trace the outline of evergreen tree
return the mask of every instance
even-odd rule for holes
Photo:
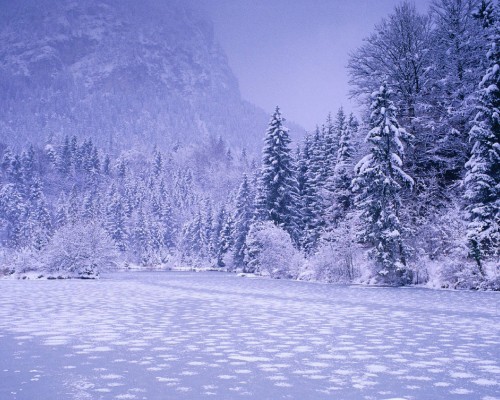
[[[463,177],[463,171],[470,149],[467,138],[468,132],[475,113],[468,105],[484,70],[484,55],[486,48],[481,22],[473,16],[478,4],[477,0],[436,0],[430,5],[435,26],[432,37],[433,42],[432,63],[428,82],[433,84],[431,96],[426,96],[426,113],[423,117],[427,130],[433,132],[431,142],[433,146],[429,148],[429,137],[420,137],[427,143],[416,143],[420,152],[415,155],[437,169],[443,186],[448,187]],[[423,165],[424,172],[430,165]],[[416,164],[422,163],[417,159]]]
[[[76,169],[82,169],[84,162],[85,149],[87,146],[87,140],[82,145],[82,149],[80,149],[78,145],[78,141],[76,136],[72,136],[69,144],[70,162],[72,166]]]
[[[94,145],[90,158],[90,173],[93,174],[99,174],[101,171],[101,162],[100,160],[98,148]]]
[[[35,178],[35,153],[34,149],[31,144],[27,152],[23,152],[21,156],[21,160],[22,166],[21,166],[23,181],[27,189]]]
[[[184,254],[188,256],[193,256],[202,259],[207,256],[206,252],[205,233],[202,212],[198,211],[193,219],[185,226],[183,236],[183,242],[182,240]]]
[[[485,75],[480,83],[477,95],[478,100],[476,117],[472,128],[469,134],[469,139],[472,144],[472,154],[466,165],[465,185],[466,189],[467,210],[470,222],[468,226],[468,238],[472,256],[478,263],[481,273],[484,273],[481,263],[486,258],[492,255],[498,257],[500,252],[500,121],[500,29],[498,24],[492,24],[490,38],[492,43],[487,55],[489,65]]]
[[[22,236],[23,224],[27,208],[22,195],[19,190],[18,185],[9,183],[0,187],[0,219],[4,221],[7,229],[7,238],[10,246],[16,248],[22,246]]]
[[[277,106],[275,111],[271,118],[266,134],[263,152],[261,172],[259,178],[258,192],[256,202],[256,219],[261,220],[268,220],[281,227],[288,232],[297,245],[299,240],[298,221],[300,211],[296,208],[298,199],[297,186],[293,162],[290,152],[290,140],[287,129],[283,124],[284,120]]]
[[[104,160],[103,169],[103,173],[106,175],[110,175],[111,171],[111,166],[110,168],[111,162],[110,157],[107,153]]]
[[[37,250],[40,250],[48,244],[52,235],[52,223],[50,215],[43,192],[42,184],[39,178],[34,178],[30,187],[28,200],[29,204],[28,209],[28,215],[27,224],[29,227],[29,246]]]
[[[113,240],[118,250],[124,252],[127,248],[126,244],[128,236],[126,226],[126,215],[122,201],[122,200],[117,191],[115,186],[113,185],[108,196],[108,206],[106,212],[106,219],[105,226],[108,233]]]
[[[337,113],[335,121],[334,126],[335,137],[337,142],[337,152],[333,155],[335,159],[336,160],[341,139],[344,132],[347,128],[347,118],[344,111],[343,107],[340,107]]]
[[[236,200],[236,205],[234,227],[234,236],[233,261],[236,268],[244,267],[245,243],[246,239],[251,223],[254,211],[253,203],[254,197],[249,184],[247,175],[243,174],[243,180],[239,188]]]
[[[59,198],[57,202],[55,220],[55,227],[59,229],[60,228],[66,225],[68,221],[67,201],[64,192]]]
[[[317,127],[310,147],[307,139],[304,145],[304,149],[300,164],[301,185],[300,198],[302,230],[301,235],[301,245],[307,253],[312,252],[315,248],[322,229],[324,225],[322,217],[322,202],[321,193],[323,185],[323,174],[325,162],[324,155],[323,138],[318,127]]]
[[[353,133],[357,127],[354,117],[351,115],[349,122],[344,127],[341,131],[341,133],[334,171],[329,175],[325,184],[325,218],[329,229],[336,227],[341,219],[345,218],[348,211],[353,205],[353,195],[351,189],[351,184],[353,177],[353,165],[354,149],[352,143],[352,139]]]
[[[64,140],[64,144],[61,147],[58,159],[58,169],[61,174],[65,176],[69,175],[71,171],[72,163],[72,152],[70,140],[67,135]]]
[[[16,154],[13,158],[12,161],[10,169],[10,174],[11,182],[15,183],[16,184],[21,188],[23,183],[23,174],[22,161],[20,156]]]
[[[138,258],[143,266],[147,265],[149,260],[149,255],[151,240],[150,230],[148,222],[146,219],[142,203],[137,210],[136,215],[133,233],[133,243],[136,249]]]
[[[204,202],[203,209],[203,218],[202,222],[203,226],[203,230],[202,235],[203,235],[203,239],[202,243],[206,246],[206,253],[211,257],[213,257],[215,253],[215,249],[213,246],[212,238],[213,238],[215,226],[214,222],[213,207],[212,202],[208,199]]]
[[[49,161],[52,166],[56,166],[57,164],[57,154],[52,145],[47,145],[45,149],[45,152],[47,157]]]
[[[228,249],[226,246],[228,244],[223,244],[224,234],[224,230],[226,226],[226,222],[228,218],[227,213],[224,207],[221,207],[217,214],[215,222],[212,233],[211,242],[211,246],[212,256],[216,259],[216,263],[217,267],[222,268],[225,266],[223,258]]]
[[[229,253],[232,248],[234,244],[234,224],[233,219],[230,213],[226,213],[224,224],[220,236],[220,241],[219,250],[216,258],[220,261],[217,265],[225,266],[224,259],[225,255]]]
[[[153,173],[157,179],[163,170],[163,157],[161,153],[162,152],[156,151],[154,154],[154,158]]]
[[[304,139],[302,146],[297,146],[296,153],[296,161],[297,188],[299,200],[298,206],[301,210],[301,217],[299,220],[298,228],[301,235],[301,244],[304,237],[305,227],[307,219],[305,205],[307,202],[306,198],[307,182],[307,174],[310,161],[310,136],[308,133]]]
[[[10,148],[5,148],[1,164],[2,171],[7,175],[10,175],[11,169],[12,164],[14,156]]]
[[[124,179],[125,179],[127,172],[127,164],[125,160],[121,159],[117,162],[116,171],[117,169],[117,176],[123,180]]]
[[[326,124],[324,126],[324,174],[323,178],[326,178],[333,170],[338,150],[339,140],[334,122],[333,121],[331,113],[329,113],[326,120]]]
[[[404,152],[403,143],[409,136],[399,125],[396,119],[396,109],[390,98],[390,93],[385,82],[373,96],[370,121],[372,127],[366,139],[371,143],[370,154],[366,155],[355,167],[356,176],[353,182],[354,189],[356,193],[356,204],[362,213],[363,228],[360,237],[361,241],[372,247],[370,253],[376,264],[376,271],[388,284],[404,284],[409,282],[411,277],[406,264],[407,250],[403,238],[404,230],[400,218],[401,201],[400,196],[401,184],[413,185],[413,179],[402,170],[402,159]]]

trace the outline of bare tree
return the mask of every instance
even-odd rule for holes
[[[418,97],[427,83],[427,74],[431,59],[429,52],[431,32],[431,20],[429,16],[419,14],[412,3],[404,2],[395,8],[394,13],[377,25],[373,34],[367,38],[362,46],[351,54],[348,66],[352,96],[357,97],[363,102],[369,101],[370,94],[377,90],[380,82],[387,81],[388,85],[394,89],[394,100],[400,112],[401,117],[405,124],[411,123],[417,114],[416,107]]]

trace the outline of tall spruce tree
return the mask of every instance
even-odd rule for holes
[[[301,245],[307,254],[314,251],[324,225],[323,221],[322,200],[321,194],[325,172],[325,161],[324,138],[319,129],[317,127],[310,146],[308,146],[308,140],[304,144],[304,149],[301,168],[300,174],[305,173],[301,178],[301,214],[301,218],[303,230],[301,236]]]
[[[477,114],[469,134],[469,139],[472,145],[471,157],[466,164],[466,173],[464,181],[466,189],[465,196],[468,204],[466,209],[469,217],[468,236],[471,254],[478,264],[480,271],[484,274],[481,263],[484,259],[490,256],[498,257],[500,253],[500,136],[500,31],[498,23],[491,24],[491,45],[487,55],[489,63],[486,73],[480,83],[477,93]]]
[[[372,96],[373,101],[371,107],[371,129],[368,134],[367,139],[371,146],[370,153],[363,158],[355,167],[356,176],[353,182],[353,187],[356,194],[355,201],[361,212],[363,227],[360,236],[361,241],[371,246],[370,254],[375,262],[375,269],[379,277],[388,284],[399,285],[409,283],[411,275],[407,267],[407,251],[403,237],[404,229],[400,219],[400,212],[401,206],[400,193],[403,184],[413,186],[413,179],[402,170],[402,160],[404,152],[403,143],[409,136],[404,129],[400,127],[396,119],[396,108],[390,98],[390,93],[385,82]]]
[[[345,217],[349,209],[351,209],[353,204],[353,195],[351,189],[351,184],[353,177],[353,167],[354,149],[352,143],[352,136],[357,128],[355,118],[351,115],[349,122],[344,124],[344,126],[340,132],[339,145],[335,165],[333,170],[329,175],[325,183],[324,200],[325,200],[324,209],[324,219],[326,220],[327,228],[331,229],[337,226],[338,222]]]
[[[283,125],[284,120],[277,106],[275,111],[271,118],[266,134],[263,152],[261,172],[259,179],[258,190],[256,202],[256,220],[269,220],[286,230],[297,245],[299,241],[298,220],[300,211],[296,208],[298,199],[297,184],[293,160],[291,155],[290,140],[287,128]]]
[[[339,144],[339,138],[337,134],[336,127],[330,112],[327,117],[325,125],[323,126],[324,146],[324,173],[323,178],[326,178],[330,174],[334,167]]]
[[[245,248],[245,244],[253,216],[254,210],[254,197],[246,174],[244,174],[242,183],[240,185],[236,200],[236,205],[233,237],[234,237],[233,257],[234,267],[239,268],[244,266]]]

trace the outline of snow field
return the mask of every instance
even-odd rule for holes
[[[500,317],[497,312],[500,299],[497,293],[460,292],[407,289],[347,287],[275,280],[249,279],[219,273],[130,273],[110,275],[99,281],[0,281],[0,398],[7,399],[54,398],[54,394],[73,399],[189,399],[218,398],[274,399],[279,398],[306,399],[356,398],[363,399],[437,399],[500,399]]]

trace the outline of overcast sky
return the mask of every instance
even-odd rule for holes
[[[355,103],[348,98],[348,78],[346,68],[348,53],[362,44],[362,39],[372,33],[375,24],[390,13],[400,1],[396,0],[195,0],[197,4],[205,8],[214,23],[216,35],[227,55],[231,66],[239,81],[243,97],[271,113],[276,105],[280,106],[285,117],[300,124],[309,130],[317,123],[321,124],[329,111],[335,112],[342,104],[347,111],[354,109]],[[425,12],[431,0],[418,0],[414,3],[419,11]]]

